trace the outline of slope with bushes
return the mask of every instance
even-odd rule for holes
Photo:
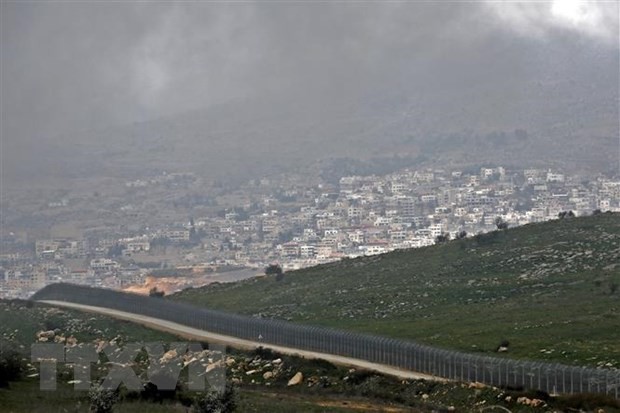
[[[230,284],[213,284],[202,288],[185,290],[171,298],[211,308],[252,315],[334,327],[414,340],[428,344],[472,352],[495,352],[499,344],[508,341],[508,351],[501,354],[510,357],[557,361],[562,363],[614,367],[620,367],[620,213],[606,213],[589,217],[569,218],[493,232],[420,249],[402,250],[382,255],[358,258],[287,273],[279,281],[274,277],[262,277]]]

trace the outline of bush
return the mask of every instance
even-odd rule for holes
[[[5,388],[9,386],[9,382],[18,380],[21,376],[22,370],[21,357],[19,353],[10,347],[6,346],[4,343],[0,343],[0,388]]]
[[[157,287],[152,287],[154,288],[150,289],[149,294],[150,297],[158,297],[160,298],[164,296],[166,292],[158,290]]]
[[[620,408],[620,401],[610,396],[601,394],[587,393],[581,393],[572,395],[559,397],[554,405],[556,407],[568,410],[591,411],[595,411],[595,409],[607,407],[612,408]]]
[[[195,399],[194,406],[194,410],[198,413],[231,413],[236,409],[237,403],[237,391],[231,384],[227,384],[224,392],[220,393],[214,391],[210,391],[202,394]]]
[[[270,264],[269,266],[265,268],[265,275],[275,275],[277,276],[283,274],[283,270],[281,266],[278,264]]]
[[[94,413],[111,413],[115,404],[119,401],[119,394],[118,390],[114,390],[104,389],[99,385],[91,387],[88,395],[90,403],[90,411]]]

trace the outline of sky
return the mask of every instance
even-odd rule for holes
[[[93,2],[20,2],[3,1],[1,7],[1,87],[2,141],[6,149],[17,143],[49,140],[66,133],[147,120],[226,103],[269,96],[286,96],[285,102],[299,98],[320,103],[360,99],[413,81],[421,88],[461,82],[480,82],[480,67],[493,67],[505,77],[513,70],[525,70],[518,50],[539,43],[544,56],[545,47],[579,44],[584,48],[618,51],[618,2],[558,0],[546,2],[336,2]],[[497,62],[497,52],[508,49]]]

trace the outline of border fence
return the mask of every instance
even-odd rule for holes
[[[516,360],[451,351],[418,344],[411,341],[395,339],[314,326],[303,325],[277,320],[256,318],[207,309],[164,299],[71,284],[59,283],[49,285],[32,296],[31,300],[53,300],[107,308],[160,319],[227,336],[274,345],[359,359],[456,381],[473,381],[504,388],[540,390],[553,394],[604,393],[619,399],[620,393],[620,369],[599,369],[540,362]]]

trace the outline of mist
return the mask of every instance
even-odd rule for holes
[[[496,103],[508,101],[526,102],[527,84],[557,75],[583,84],[583,79],[591,79],[588,88],[609,90],[609,81],[617,83],[618,37],[618,2],[552,2],[535,3],[460,2],[380,3],[206,3],[2,2],[2,154],[9,166],[26,158],[42,142],[62,142],[62,146],[94,139],[91,130],[170,117],[194,110],[208,110],[225,105],[232,110],[241,103],[247,113],[264,111],[266,105],[273,114],[295,110],[307,118],[320,119],[324,113],[365,102],[406,95],[408,103],[398,111],[415,109],[421,113],[441,111],[446,100],[463,99],[459,105],[475,112],[479,94],[486,96],[467,127],[476,126],[481,116],[506,117],[508,108],[497,114]]]

